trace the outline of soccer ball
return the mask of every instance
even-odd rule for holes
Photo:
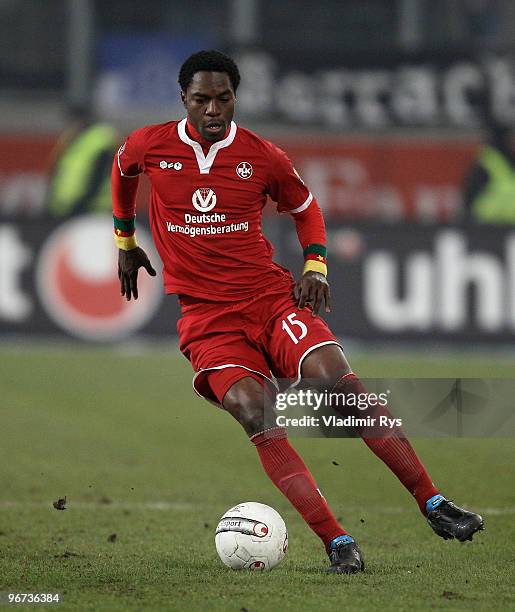
[[[223,563],[233,569],[270,570],[278,564],[285,556],[288,545],[288,535],[285,523],[277,511],[267,505],[256,502],[244,502],[230,508],[221,518],[216,529],[215,542],[218,554]]]

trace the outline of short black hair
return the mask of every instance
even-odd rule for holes
[[[224,72],[228,75],[235,93],[240,82],[240,75],[239,70],[234,60],[222,52],[215,50],[202,50],[188,57],[183,64],[180,69],[178,81],[182,91],[186,91],[192,80],[195,73],[200,71],[217,72]]]

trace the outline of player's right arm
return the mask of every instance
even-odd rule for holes
[[[155,276],[156,272],[152,266],[147,255],[137,244],[135,227],[136,207],[136,196],[139,180],[139,175],[143,170],[141,150],[142,130],[138,130],[132,134],[116,153],[113,163],[112,172],[112,190],[114,233],[115,243],[119,250],[118,263],[118,273],[121,295],[130,301],[131,297],[138,298],[137,279],[139,268],[144,267],[151,276]]]

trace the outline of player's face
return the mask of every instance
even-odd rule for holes
[[[194,74],[192,81],[185,92],[180,93],[188,114],[188,118],[191,123],[204,139],[215,142],[223,139],[233,117],[236,98],[228,74],[220,72],[214,72],[200,71]]]

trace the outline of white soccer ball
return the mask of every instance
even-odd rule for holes
[[[267,505],[256,502],[243,502],[229,509],[221,518],[216,529],[215,542],[218,554],[223,563],[232,569],[269,570],[278,565],[285,555],[288,547],[288,535],[285,523],[277,511]]]

